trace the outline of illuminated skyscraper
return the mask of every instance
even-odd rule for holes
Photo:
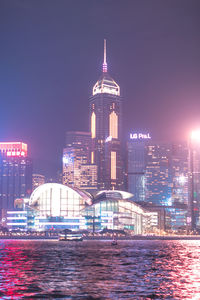
[[[151,138],[149,134],[135,133],[131,134],[127,144],[127,151],[128,149],[127,158],[127,187],[129,192],[133,194],[132,200],[142,202],[140,201],[145,201],[145,182],[146,160],[146,147],[148,143],[148,142]]]
[[[188,151],[186,143],[166,144],[158,143],[160,144],[152,144],[147,146],[146,159],[146,201],[152,204],[165,207],[166,217],[166,229],[182,230],[186,230],[186,225],[188,210],[187,212],[188,196]]]
[[[172,186],[171,181],[172,183],[170,168],[170,161],[171,149],[170,145],[166,144],[152,144],[147,146],[146,159],[146,201],[154,204],[167,206],[172,205],[172,201],[171,197],[172,193]]]
[[[32,160],[27,157],[27,144],[19,142],[13,143],[0,143],[0,211],[14,208],[14,202],[16,198],[22,198],[26,197],[30,195],[32,191]]]
[[[91,144],[91,163],[98,165],[98,189],[121,189],[123,185],[122,155],[121,147],[122,105],[122,100],[120,96],[120,87],[110,76],[107,71],[106,52],[106,40],[104,40],[104,53],[103,72],[101,76],[94,86],[92,95],[89,100],[90,114],[90,128],[92,141]]]
[[[90,150],[91,138],[90,133],[86,132],[67,132],[66,137],[66,146],[63,151],[63,184],[67,185],[81,189],[88,190],[93,190],[97,188],[97,166],[94,164],[90,164],[89,161]]]

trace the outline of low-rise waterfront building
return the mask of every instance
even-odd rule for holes
[[[111,190],[101,191],[94,196],[79,189],[56,183],[47,183],[34,190],[28,202],[24,203],[24,211],[20,212],[26,216],[26,229],[39,231],[68,229],[75,230],[87,230],[93,232],[99,231],[104,229],[119,230],[125,230],[130,231],[134,234],[142,234],[149,231],[149,221],[150,215],[147,210],[130,200],[132,194],[123,191]],[[17,225],[16,218],[21,216],[19,210],[12,213],[15,218],[11,225]],[[7,216],[7,225],[9,220]],[[21,224],[20,222],[19,229]]]

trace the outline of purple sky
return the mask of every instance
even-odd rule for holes
[[[124,103],[124,136],[135,130],[142,130],[150,132],[153,138],[165,141],[186,139],[191,129],[200,127],[200,0],[58,0],[0,0],[0,141],[7,141],[20,140],[28,143],[30,154],[33,158],[35,171],[50,175],[54,174],[61,165],[62,150],[67,130],[88,130],[88,99],[91,94],[93,85],[100,75],[103,58],[103,39],[107,38],[107,59],[109,73],[120,85]]]

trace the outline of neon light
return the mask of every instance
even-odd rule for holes
[[[131,133],[130,135],[130,139],[151,139],[151,137],[149,133],[148,134],[136,133]]]
[[[24,151],[20,152],[19,151],[15,152],[16,151],[11,152],[9,151],[5,153],[7,154],[6,155],[9,157],[24,157],[25,156],[25,152]]]
[[[0,144],[0,149],[1,153],[6,155],[9,156],[27,156],[27,144],[20,142],[3,142],[1,143]]]

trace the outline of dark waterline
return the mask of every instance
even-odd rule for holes
[[[0,240],[0,299],[121,299],[200,299],[200,241],[119,241],[118,246],[111,246],[110,241],[56,242],[58,241]]]

